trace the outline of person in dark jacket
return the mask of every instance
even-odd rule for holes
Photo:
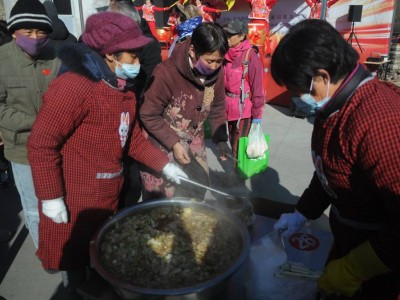
[[[77,42],[76,37],[70,33],[65,24],[61,19],[59,19],[57,10],[54,3],[48,0],[43,2],[47,13],[51,20],[53,29],[53,32],[49,34],[50,44],[52,46],[56,49],[63,43],[73,43]]]
[[[155,67],[162,61],[161,52],[161,45],[151,32],[147,22],[140,15],[130,1],[114,1],[110,3],[108,10],[113,12],[120,13],[133,19],[140,27],[145,37],[146,36],[152,40],[142,48],[140,55],[141,67],[138,76],[132,80],[128,80],[128,88],[135,92],[137,100],[137,108],[139,109],[143,101],[143,93],[150,82],[152,73]],[[124,185],[120,197],[120,207],[131,206],[137,203],[141,197],[142,193],[141,180],[139,166],[137,162],[125,153],[123,161],[124,165]]]
[[[153,40],[143,47],[140,54],[141,68],[139,73],[135,80],[130,80],[131,87],[135,93],[139,107],[143,100],[143,94],[151,79],[151,75],[155,67],[162,61],[161,50],[161,46],[156,37],[152,33],[145,19],[140,16],[132,2],[127,0],[114,1],[111,1],[107,11],[110,11],[120,13],[133,19],[139,26],[142,31],[143,35]]]
[[[7,22],[2,20],[0,20],[0,46],[5,44],[9,42],[13,39],[11,34],[9,32],[7,28]]]
[[[288,229],[287,236],[300,229],[308,219],[317,219],[330,206],[329,220],[334,239],[330,260],[318,282],[320,289],[334,299],[374,299],[397,300],[400,295],[400,104],[400,96],[398,88],[391,84],[379,81],[359,63],[359,55],[329,23],[316,19],[308,19],[293,26],[280,42],[273,54],[271,68],[273,78],[278,83],[285,86],[298,97],[297,101],[312,110],[316,111],[311,143],[311,152],[315,168],[315,172],[309,186],[300,197],[294,213],[283,214],[275,225],[276,230]]]

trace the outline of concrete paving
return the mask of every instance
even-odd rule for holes
[[[251,197],[258,197],[295,205],[302,192],[308,185],[313,172],[313,167],[310,152],[310,140],[312,129],[312,125],[309,120],[291,117],[288,108],[266,105],[262,125],[264,132],[270,134],[270,162],[269,167],[263,174],[258,174],[247,180],[237,193],[246,193]],[[12,230],[14,234],[13,239],[8,243],[0,243],[0,300],[46,300],[50,299],[59,300],[69,299],[62,287],[61,274],[50,275],[44,272],[35,254],[33,243],[23,224],[23,218],[17,192],[13,189],[0,190],[0,227]],[[207,151],[213,186],[229,188],[224,192],[236,193],[237,186],[228,187],[221,183],[224,179],[224,170],[230,169],[232,161],[221,162],[217,157],[214,146],[209,142]],[[314,222],[312,225],[329,231],[326,215],[319,220]]]

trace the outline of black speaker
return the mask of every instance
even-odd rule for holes
[[[351,5],[349,6],[348,17],[348,21],[351,22],[361,22],[362,12],[363,5]]]

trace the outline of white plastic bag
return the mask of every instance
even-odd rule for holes
[[[245,287],[246,291],[246,300],[262,300],[275,299],[274,294],[278,291],[284,290],[284,284],[281,279],[274,276],[279,270],[280,266],[284,264],[287,260],[287,256],[283,248],[284,247],[277,246],[271,238],[270,235],[266,235],[252,245],[250,251]]]
[[[262,131],[261,124],[259,123],[253,123],[251,126],[250,131],[248,137],[248,143],[247,147],[246,152],[249,158],[255,158],[262,157],[267,150],[268,150],[268,146],[265,140],[265,137]]]
[[[292,278],[278,277],[280,271],[280,267],[287,262],[287,256],[282,244],[278,243],[271,233],[263,237],[251,246],[245,284],[246,294],[246,300],[315,300],[317,289],[317,282],[308,280]]]

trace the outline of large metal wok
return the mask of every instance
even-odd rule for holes
[[[122,210],[109,219],[98,231],[95,235],[90,244],[90,255],[93,266],[102,277],[111,284],[119,295],[125,299],[151,299],[184,300],[188,299],[195,300],[215,299],[223,291],[232,275],[236,272],[246,259],[249,252],[250,242],[248,231],[244,223],[228,212],[217,208],[202,202],[197,202],[189,198],[180,198],[178,199],[167,199],[145,202],[133,207]],[[237,241],[240,250],[237,256],[234,260],[226,269],[215,276],[203,282],[198,283],[194,285],[168,289],[156,288],[149,288],[145,286],[137,286],[113,275],[105,266],[100,255],[100,249],[105,236],[109,231],[117,226],[127,218],[134,216],[138,217],[142,214],[147,214],[153,210],[162,207],[167,207],[189,208],[194,211],[213,215],[233,229],[236,244]],[[230,252],[230,249],[225,250]]]

